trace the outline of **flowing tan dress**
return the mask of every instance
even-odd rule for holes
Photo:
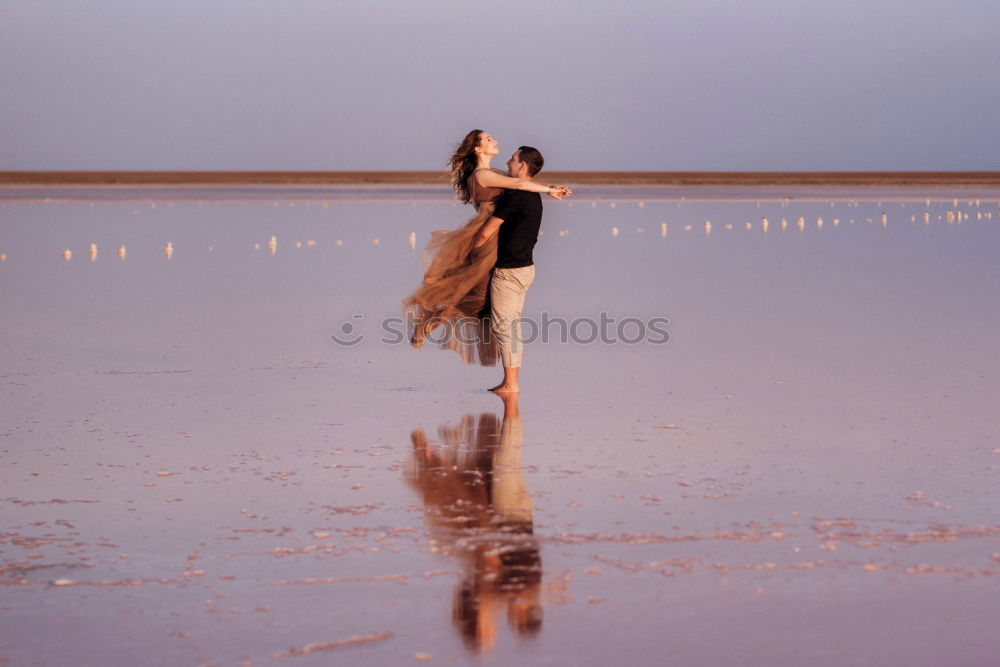
[[[497,257],[497,237],[496,233],[481,248],[474,248],[476,235],[494,212],[496,200],[504,189],[483,187],[476,180],[476,170],[469,177],[470,193],[477,212],[465,225],[455,230],[438,230],[433,232],[424,252],[425,272],[422,285],[403,302],[404,309],[414,328],[411,344],[419,349],[429,337],[444,348],[455,350],[466,364],[477,360],[484,366],[494,366],[498,359],[498,348],[489,328],[489,307],[487,302],[491,275]]]

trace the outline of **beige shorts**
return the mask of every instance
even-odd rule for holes
[[[499,268],[494,271],[490,287],[492,330],[497,339],[504,367],[520,367],[523,355],[523,344],[521,336],[520,319],[526,292],[534,281],[535,273],[534,265],[515,268]]]

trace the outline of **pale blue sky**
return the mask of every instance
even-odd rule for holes
[[[1000,4],[992,0],[875,0],[655,1],[519,0],[489,3],[466,0],[355,1],[351,0],[0,0],[0,169],[432,169],[442,167],[454,145],[468,129],[479,126],[497,136],[505,153],[523,143],[539,146],[553,170],[1000,170],[1000,35]]]

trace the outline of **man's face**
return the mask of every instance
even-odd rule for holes
[[[515,151],[511,157],[507,162],[508,176],[516,178],[526,177],[528,175],[527,164],[521,161],[520,158],[519,151]]]

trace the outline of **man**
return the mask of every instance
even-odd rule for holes
[[[523,345],[520,335],[520,319],[526,292],[533,282],[535,274],[532,251],[537,239],[541,222],[542,204],[540,194],[520,190],[507,190],[497,203],[494,213],[477,235],[475,246],[481,248],[495,233],[499,233],[497,260],[490,284],[492,333],[496,336],[504,368],[504,377],[502,383],[489,390],[498,394],[519,393],[518,374],[523,354]],[[543,155],[533,147],[521,146],[507,162],[509,177],[532,180],[544,164]]]

